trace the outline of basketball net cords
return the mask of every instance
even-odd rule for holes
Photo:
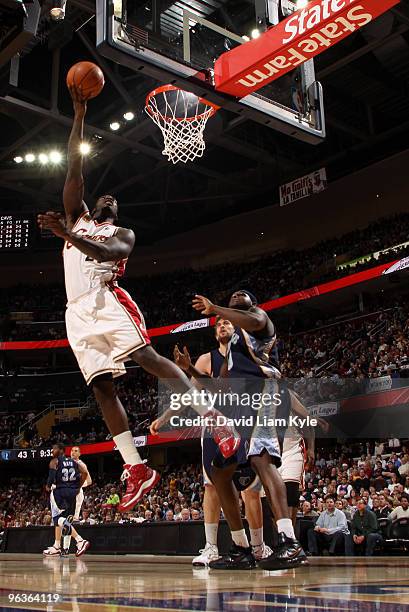
[[[189,103],[186,95],[193,95],[181,90],[176,90],[176,101],[172,106],[167,98],[167,92],[162,92],[156,95],[162,95],[165,103],[165,109],[163,114],[159,109],[155,95],[150,99],[146,111],[155,123],[161,129],[164,139],[164,147],[162,154],[175,164],[181,161],[184,163],[202,157],[206,146],[203,136],[207,121],[214,111],[212,107],[208,107],[202,112],[200,112],[200,105],[206,105],[197,97],[195,112],[196,116],[188,117]],[[176,113],[179,103],[183,104],[185,112],[184,117],[176,118]]]

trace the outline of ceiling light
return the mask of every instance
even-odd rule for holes
[[[27,163],[31,163],[35,161],[36,157],[34,154],[30,153],[29,153],[25,155],[25,160]]]
[[[242,38],[245,42],[249,42],[250,41],[250,37],[246,35],[243,35]]]
[[[253,29],[251,33],[251,37],[254,39],[256,39],[260,37],[260,31],[256,28],[257,29]]]
[[[62,160],[62,155],[59,151],[53,150],[55,151],[51,151],[49,155],[49,160],[54,164],[59,164]]]
[[[14,157],[14,162],[18,164],[22,163],[23,161],[23,157],[19,156],[15,156],[17,157]]]
[[[48,163],[49,159],[48,155],[44,153],[40,153],[38,157],[40,163],[43,164],[43,165]]]
[[[296,5],[297,9],[301,9],[306,7],[308,3],[309,0],[296,0]]]
[[[123,116],[126,121],[131,121],[133,120],[135,116],[133,112],[129,111],[125,113],[124,114]]]
[[[87,155],[90,153],[91,149],[91,147],[89,143],[87,142],[82,142],[80,145],[80,153],[83,155]]]
[[[120,123],[116,121],[110,124],[110,128],[112,131],[116,131],[119,130],[120,126]]]

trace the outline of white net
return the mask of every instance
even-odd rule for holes
[[[217,107],[193,94],[172,86],[163,86],[148,96],[145,110],[161,130],[164,138],[164,148],[162,152],[174,164],[181,162],[186,163],[202,156],[205,149],[204,132],[208,119],[217,112]]]

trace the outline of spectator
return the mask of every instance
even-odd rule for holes
[[[409,518],[409,499],[406,495],[402,495],[400,499],[400,505],[398,506],[389,514],[388,518],[393,522],[400,519],[405,518]]]
[[[388,518],[390,511],[390,507],[387,501],[385,494],[381,493],[378,496],[378,503],[376,508],[374,508],[374,511],[376,515],[377,519],[384,518]]]
[[[355,554],[365,551],[365,556],[372,556],[377,544],[382,541],[382,537],[379,532],[379,528],[376,514],[369,509],[365,499],[361,497],[357,503],[357,510],[354,515],[351,524],[351,531]]]
[[[302,503],[301,512],[297,513],[297,516],[301,518],[313,518],[318,517],[318,512],[312,509],[312,506],[310,502],[306,500],[305,499]]]
[[[118,506],[120,502],[120,498],[118,494],[115,489],[115,488],[110,489],[110,494],[105,503],[103,506],[105,508],[114,508]]]
[[[168,509],[165,514],[165,520],[168,521],[173,521],[175,520],[173,510],[169,509]]]
[[[329,554],[333,555],[343,547],[345,542],[345,536],[349,534],[347,522],[345,514],[335,507],[335,502],[333,496],[327,496],[325,500],[326,508],[320,515],[317,520],[315,527],[308,532],[308,547],[311,555],[318,555],[323,548],[328,548]]]

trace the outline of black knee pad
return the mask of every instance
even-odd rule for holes
[[[299,503],[300,497],[299,483],[295,482],[285,482],[286,489],[287,495],[287,502],[289,507],[298,507]]]

